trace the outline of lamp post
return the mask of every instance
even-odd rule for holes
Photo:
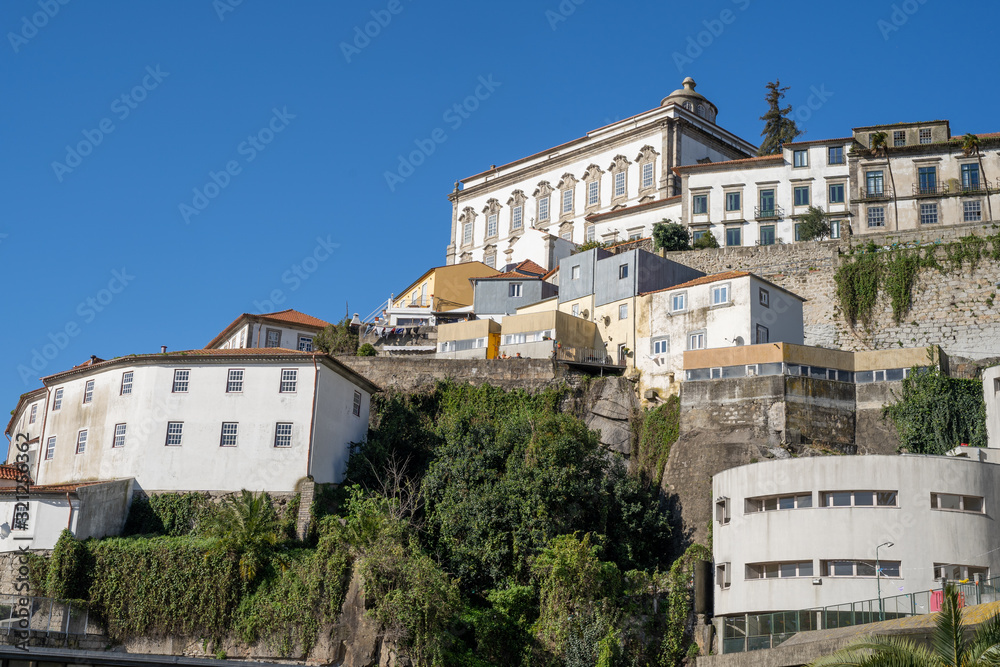
[[[880,621],[884,621],[884,608],[881,595],[880,578],[880,570],[878,550],[883,547],[890,548],[895,545],[891,542],[886,542],[877,546],[875,550],[875,565],[878,595],[880,611]]]

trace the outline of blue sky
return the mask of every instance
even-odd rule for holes
[[[99,357],[201,347],[241,312],[262,312],[275,291],[284,300],[273,309],[292,307],[334,321],[347,310],[364,315],[431,266],[442,264],[450,228],[449,194],[455,180],[583,135],[587,131],[657,106],[688,75],[720,109],[719,124],[758,144],[765,82],[780,78],[809,138],[848,136],[853,125],[949,118],[953,133],[997,131],[997,4],[924,0],[821,3],[721,0],[693,3],[578,0],[490,3],[367,0],[360,2],[229,0],[88,3],[81,0],[6,0],[0,7],[0,128],[0,266],[6,319],[0,338],[7,355],[0,367],[0,393],[13,408],[19,394],[39,385],[36,378]],[[385,175],[422,144],[428,156],[390,185]],[[479,90],[478,108],[461,116],[450,111]]]

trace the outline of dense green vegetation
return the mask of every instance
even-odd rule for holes
[[[639,437],[642,465],[631,475],[621,457],[609,454],[579,420],[560,411],[567,391],[553,389],[539,394],[443,383],[431,394],[405,396],[392,394],[375,397],[370,437],[352,451],[347,482],[336,493],[335,514],[323,516],[329,496],[313,504],[314,536],[304,544],[285,536],[298,504],[290,503],[280,518],[266,495],[242,494],[212,506],[196,493],[138,502],[129,521],[131,537],[78,542],[65,532],[50,560],[32,559],[32,580],[45,594],[87,600],[115,641],[136,636],[174,634],[201,637],[209,647],[230,636],[248,643],[264,641],[290,656],[309,649],[337,619],[353,571],[365,590],[367,614],[378,622],[384,636],[421,665],[675,665],[687,654],[692,640],[684,632],[690,608],[689,582],[693,560],[706,554],[704,547],[693,549],[675,563],[668,562],[670,530],[658,496],[659,467],[676,435],[677,405],[672,401],[645,416]]]

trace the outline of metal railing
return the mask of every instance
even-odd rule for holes
[[[865,186],[861,186],[859,193],[859,199],[869,201],[873,201],[888,200],[892,198],[893,194],[890,188],[881,187],[869,188]]]
[[[987,193],[991,191],[991,188],[988,181],[984,180],[975,183],[963,184],[960,182],[955,185],[955,192],[959,194],[968,194]],[[993,192],[1000,188],[1000,180],[996,188],[992,188]]]
[[[0,595],[0,640],[12,641],[28,630],[34,636],[60,636],[103,635],[101,628],[90,619],[89,608],[82,602],[63,601],[40,597],[27,597],[28,604],[22,604],[25,599],[12,595]]]
[[[913,184],[912,189],[914,195],[933,196],[948,194],[951,190],[947,184]]]
[[[762,219],[779,218],[784,216],[784,212],[781,206],[775,205],[769,208],[762,208],[757,205],[754,209],[754,213],[755,219]]]
[[[723,653],[745,652],[776,647],[798,632],[839,628],[909,617],[938,611],[942,589],[931,590],[810,609],[724,618],[721,639]],[[966,607],[1000,600],[1000,576],[984,581],[955,584]]]
[[[625,361],[616,362],[615,358],[606,351],[602,349],[586,348],[579,348],[562,346],[556,349],[556,359],[559,361],[617,366],[625,366]]]
[[[392,300],[391,297],[376,307],[369,315],[362,319],[362,323],[369,324],[373,323],[382,316],[383,312],[391,308]]]

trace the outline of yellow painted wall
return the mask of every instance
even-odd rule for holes
[[[684,351],[684,369],[691,369],[782,362],[853,371],[875,370],[929,365],[928,348],[905,348],[856,352],[852,352],[816,347],[795,345],[783,343],[769,343],[765,344],[689,351]]]
[[[558,297],[551,297],[551,298],[526,306],[518,308],[516,312],[518,315],[536,313],[549,312],[557,310],[558,306]]]
[[[621,300],[595,307],[595,316],[598,334],[609,355],[617,359],[618,347],[623,342],[633,354],[626,358],[626,366],[634,367],[634,353],[636,349],[636,308],[640,299],[636,297],[628,297]],[[628,306],[628,315],[626,319],[619,319],[619,307],[624,304]]]
[[[437,330],[438,338],[438,343],[449,341],[467,340],[486,337],[492,334],[500,334],[501,330],[500,324],[490,319],[483,319],[439,325]]]
[[[422,286],[427,283],[427,303],[436,311],[442,312],[473,305],[473,289],[470,278],[498,275],[499,271],[488,266],[481,262],[468,262],[464,263],[434,268],[427,276],[408,287],[401,297],[396,299],[393,304],[393,308],[404,308],[410,305],[415,294],[418,305],[421,301]]]

